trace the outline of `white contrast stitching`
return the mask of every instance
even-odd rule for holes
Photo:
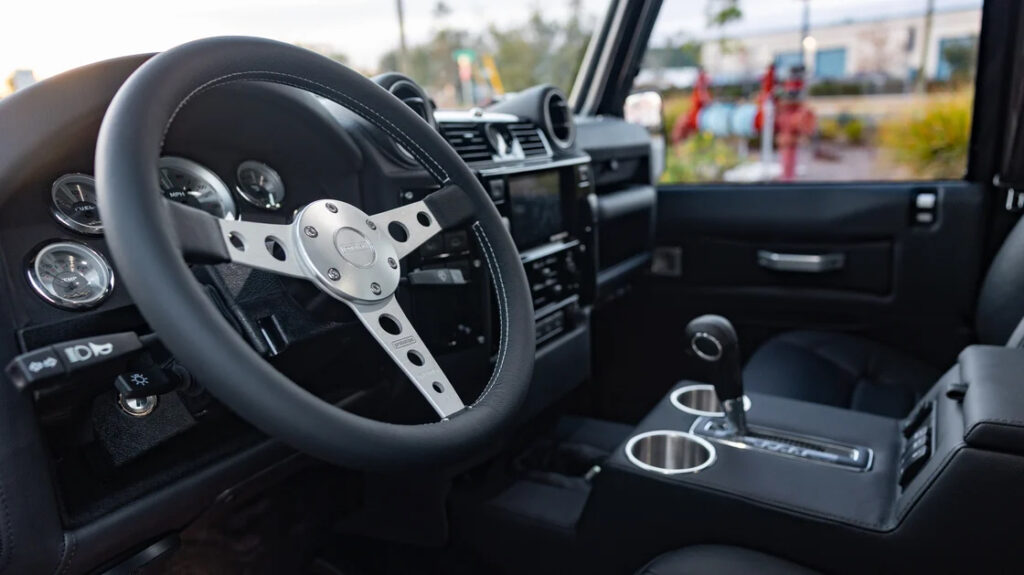
[[[503,366],[508,347],[508,321],[505,316],[508,307],[507,296],[497,259],[489,240],[480,223],[476,222],[472,226],[480,242],[492,273],[495,277],[501,296],[498,300],[499,304],[499,317],[501,338],[499,343],[500,347],[499,358],[491,378],[488,384],[473,405],[480,403],[492,388]]]

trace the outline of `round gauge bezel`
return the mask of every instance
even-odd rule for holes
[[[66,214],[58,207],[56,196],[60,187],[72,181],[80,181],[91,185],[95,194],[96,187],[95,180],[91,175],[82,173],[69,173],[62,176],[55,180],[51,187],[50,200],[51,213],[58,222],[70,230],[87,235],[95,236],[102,235],[103,231],[103,226],[101,222],[98,226],[92,226],[78,222]]]
[[[176,169],[190,174],[202,180],[213,189],[222,209],[226,214],[223,219],[234,220],[238,219],[238,213],[237,206],[229,188],[217,174],[202,164],[179,156],[161,156],[158,163],[158,169],[169,168]]]
[[[47,243],[38,249],[28,262],[26,272],[29,282],[33,289],[44,301],[61,309],[78,311],[97,307],[107,299],[112,292],[115,284],[115,273],[106,258],[96,250],[83,243],[69,240],[60,240]],[[93,258],[107,274],[107,280],[98,296],[85,301],[73,301],[64,299],[49,292],[39,276],[36,268],[40,257],[48,252],[61,248],[75,250],[80,250]]]
[[[236,169],[235,173],[236,183],[236,191],[242,199],[252,206],[265,210],[272,211],[279,210],[283,204],[283,200],[287,195],[287,191],[283,180],[277,171],[265,163],[255,160],[247,160],[240,163]],[[271,179],[276,181],[281,192],[276,206],[270,206],[258,198],[243,189],[240,176],[243,169],[254,169],[262,172]]]

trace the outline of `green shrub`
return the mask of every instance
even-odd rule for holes
[[[863,145],[866,139],[865,134],[865,122],[859,118],[853,118],[842,125],[842,130],[845,141],[851,145]]]
[[[880,134],[881,146],[889,160],[899,166],[907,169],[915,176],[924,179],[957,179],[962,177],[966,168],[971,124],[971,104],[972,98],[970,94],[959,94],[952,96],[937,97],[918,112],[888,119],[881,125]]]
[[[677,120],[689,111],[691,104],[689,93],[676,93],[671,95],[663,94],[663,104],[664,130],[666,141],[670,141],[673,128]]]
[[[707,133],[698,133],[681,143],[669,148],[666,160],[666,167],[661,181],[667,183],[684,182],[710,182],[721,181],[725,172],[739,164],[740,160],[732,144]]]
[[[817,122],[818,134],[821,140],[828,141],[835,141],[839,138],[841,127],[838,121],[834,118],[822,118]]]

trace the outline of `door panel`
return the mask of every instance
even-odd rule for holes
[[[644,335],[620,349],[623,364],[645,365],[642,378],[634,370],[629,385],[623,385],[624,371],[615,371],[616,382],[607,382],[605,407],[624,420],[658,398],[671,383],[685,377],[701,379],[703,366],[685,355],[682,329],[691,318],[708,312],[727,316],[737,328],[745,358],[770,336],[791,329],[837,330],[857,333],[882,341],[939,367],[949,367],[962,347],[970,341],[983,241],[984,195],[980,187],[964,182],[920,183],[890,184],[779,184],[736,186],[666,186],[659,189],[656,236],[658,249],[653,267],[656,271],[621,310],[616,321],[634,324],[630,332]],[[843,254],[844,266],[820,273],[775,271],[759,265],[758,251],[805,255]],[[917,223],[917,195],[934,192],[933,223]],[[663,257],[676,260],[674,265],[659,265]]]
[[[928,184],[803,184],[738,187],[710,186],[663,187],[659,192],[657,246],[682,247],[682,272],[679,277],[658,277],[651,283],[660,301],[676,301],[673,315],[683,321],[688,313],[700,311],[728,314],[739,326],[753,330],[758,339],[784,329],[825,327],[861,332],[886,341],[939,365],[950,363],[970,335],[983,242],[983,192],[976,186],[961,182]],[[758,264],[758,251],[807,255],[840,255],[845,261],[842,267],[819,273],[775,271]],[[932,223],[917,222],[917,196],[935,193]],[[755,340],[746,340],[746,351],[752,351]]]

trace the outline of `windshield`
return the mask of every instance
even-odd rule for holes
[[[5,3],[0,18],[5,24],[0,40],[0,97],[42,79],[91,62],[125,55],[161,51],[192,39],[220,35],[247,35],[267,37],[300,45],[338,60],[368,75],[399,70],[420,83],[444,110],[486,105],[496,97],[542,83],[552,83],[569,93],[591,33],[608,0],[560,0],[544,3],[498,2],[491,0],[445,0],[440,2],[417,0],[181,0],[158,3],[136,0],[45,0]]]

